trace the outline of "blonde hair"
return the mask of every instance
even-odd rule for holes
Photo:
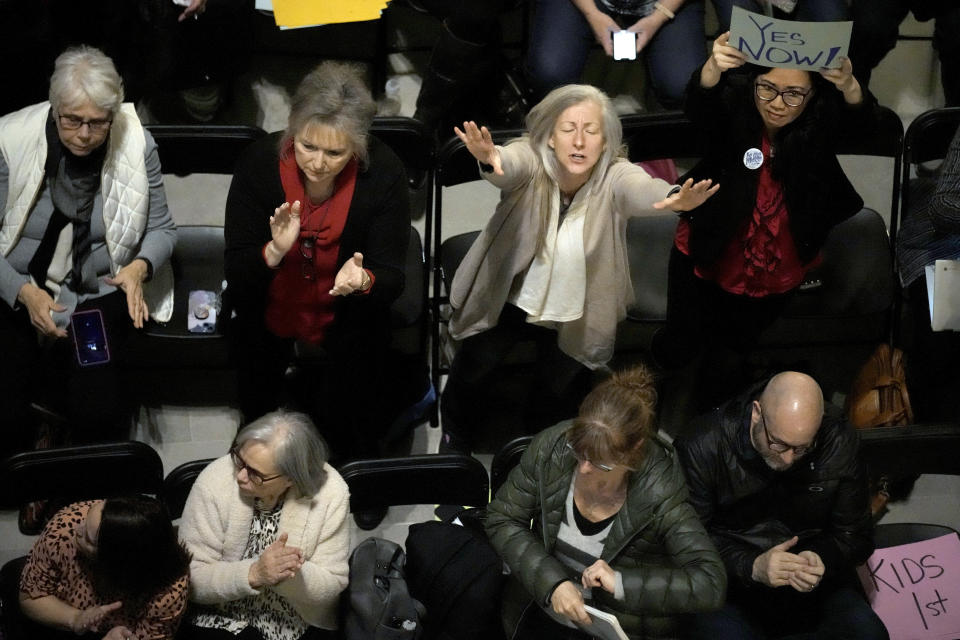
[[[530,110],[526,118],[527,133],[521,139],[526,141],[538,156],[544,171],[536,179],[535,187],[543,192],[553,190],[558,182],[560,167],[555,151],[548,145],[559,117],[566,109],[584,102],[592,102],[600,106],[603,122],[604,149],[584,188],[592,188],[593,183],[602,178],[608,167],[621,157],[626,157],[626,150],[622,141],[622,124],[608,96],[601,90],[590,85],[572,84],[556,88]],[[538,236],[537,253],[542,250],[550,215],[550,198],[543,198],[540,213],[540,229]]]
[[[288,125],[280,141],[280,151],[284,150],[295,135],[312,125],[325,125],[344,133],[349,140],[354,155],[362,166],[366,166],[368,158],[367,137],[376,112],[376,104],[366,84],[362,72],[358,66],[346,63],[326,61],[307,74],[300,83],[292,99]]]

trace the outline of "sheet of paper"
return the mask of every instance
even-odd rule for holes
[[[931,327],[934,314],[934,301],[935,279],[935,265],[929,265],[925,267],[925,276],[928,298],[928,305],[931,322]]]
[[[273,4],[272,0],[255,0],[255,9],[262,11],[273,11]]]
[[[618,620],[614,615],[607,613],[589,605],[585,605],[585,609],[592,620],[592,624],[588,625],[577,624],[581,629],[595,637],[604,640],[630,640],[621,627]]]
[[[884,623],[892,640],[943,640],[960,638],[960,539],[955,533],[930,540],[876,550],[863,566],[858,567],[858,573],[871,606]]]
[[[935,264],[933,313],[932,314],[931,326],[934,331],[951,330],[955,331],[960,330],[960,261],[954,260],[937,260]]]
[[[386,8],[388,0],[273,0],[272,4],[276,22],[280,27],[298,27],[328,24],[374,20],[379,18],[382,10]]]
[[[777,19],[745,10],[735,5],[732,10],[729,44],[747,55],[748,61],[763,66],[818,70],[822,68],[840,68],[840,58],[847,56],[853,22],[801,22]]]

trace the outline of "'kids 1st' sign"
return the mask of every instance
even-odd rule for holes
[[[747,11],[734,5],[732,12],[729,45],[738,49],[747,56],[748,62],[767,67],[779,67],[815,70],[840,67],[840,58],[847,56],[853,22],[798,22],[778,19]]]
[[[876,550],[866,563],[858,568],[859,577],[872,607],[887,628],[891,640],[954,640],[960,637],[960,538],[954,533],[929,540]]]

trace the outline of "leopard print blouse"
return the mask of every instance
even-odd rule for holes
[[[94,591],[90,571],[90,561],[77,549],[76,538],[83,535],[83,525],[90,507],[97,501],[86,501],[72,504],[62,509],[51,519],[34,545],[21,575],[20,590],[33,599],[52,595],[73,607],[82,609],[110,603],[100,601]],[[119,625],[127,626],[140,640],[172,640],[186,607],[189,575],[186,573],[168,588],[158,593],[147,603],[144,614],[139,618],[132,618],[121,609],[108,614],[99,628],[105,631]]]

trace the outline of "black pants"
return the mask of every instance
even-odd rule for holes
[[[386,359],[390,332],[385,320],[339,316],[330,328],[322,345],[294,359],[295,340],[274,336],[259,318],[241,314],[232,321],[229,330],[232,357],[238,371],[239,399],[245,422],[249,422],[281,407],[308,413],[330,446],[333,460],[340,461],[377,456],[379,440],[389,425],[391,407],[383,400],[387,393]]]
[[[702,356],[698,387],[695,393],[699,410],[703,410],[731,397],[753,380],[746,368],[746,358],[755,347],[762,332],[780,316],[793,293],[777,294],[759,298],[728,293],[713,283],[696,276],[692,259],[674,247],[671,252],[668,275],[668,303],[666,327],[655,336],[652,350],[657,362],[668,371],[676,370]]]
[[[72,444],[128,439],[133,407],[124,370],[125,349],[132,325],[127,309],[125,293],[118,291],[79,305],[77,311],[99,309],[103,316],[111,357],[108,363],[80,367],[72,334],[41,345],[25,308],[12,309],[0,303],[0,351],[3,355],[3,362],[0,366],[0,387],[4,394],[4,402],[0,404],[0,423],[8,449],[0,454],[7,454],[30,447],[33,441],[33,417],[29,407],[32,402],[66,415],[69,422]]]
[[[444,431],[464,447],[470,447],[479,428],[479,416],[486,390],[496,380],[498,367],[518,342],[533,341],[537,351],[533,381],[534,397],[526,404],[524,422],[528,433],[534,433],[576,413],[579,405],[589,388],[590,372],[586,367],[562,352],[557,345],[557,333],[553,330],[527,323],[525,312],[508,303],[503,309],[496,326],[464,340],[451,366],[450,373],[441,397],[441,423]]]
[[[855,75],[864,87],[868,86],[872,71],[897,43],[899,26],[913,6],[921,3],[908,0],[853,0],[852,7],[853,28],[849,52]],[[936,10],[933,42],[941,63],[941,77],[947,106],[960,106],[960,8],[954,3],[945,2],[942,9]],[[918,19],[928,19],[932,16],[918,15]]]

